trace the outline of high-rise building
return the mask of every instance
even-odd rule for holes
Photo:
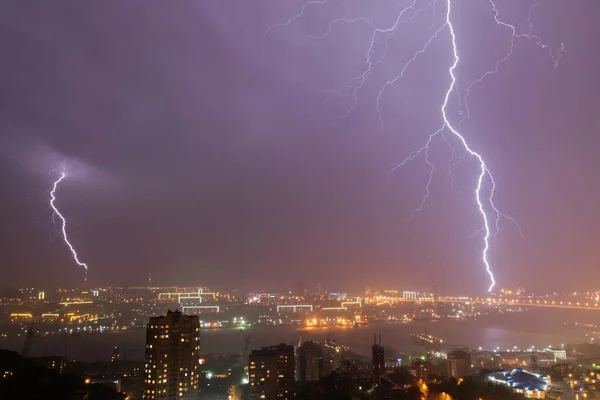
[[[373,377],[374,381],[378,381],[381,377],[385,376],[386,372],[385,363],[384,348],[381,344],[381,334],[379,334],[379,342],[377,342],[377,336],[375,333],[374,338],[374,343],[372,346],[372,355]]]
[[[198,316],[189,316],[177,311],[173,312],[169,310],[166,316],[151,317],[147,326],[146,342],[145,387],[143,399],[151,400],[196,400],[198,391],[199,365],[200,361],[199,352],[199,340],[200,328]]]
[[[317,381],[322,377],[327,376],[333,371],[333,359],[330,354],[325,351],[319,344],[311,341],[306,341],[298,348],[297,355],[297,374],[298,380],[302,382]]]
[[[321,349],[319,345],[311,341],[306,341],[298,349],[297,357],[298,359],[298,380],[302,382],[318,381],[320,376],[319,371],[319,360]]]
[[[320,358],[319,359],[319,371],[320,377],[324,377],[329,376],[333,372],[334,362],[332,354],[328,352],[323,351]]]
[[[283,344],[277,346],[265,347],[260,350],[253,350],[249,357],[249,400],[256,400],[263,399],[268,400],[282,400],[293,399],[295,396],[295,376],[294,372],[295,366],[294,347]]]
[[[471,355],[467,351],[463,349],[459,349],[448,353],[447,357],[448,359],[449,375],[456,378],[463,377],[471,375]]]

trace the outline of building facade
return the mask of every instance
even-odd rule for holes
[[[268,400],[286,400],[295,398],[295,362],[294,347],[283,344],[277,346],[265,347],[259,350],[253,350],[249,357],[249,400],[255,400],[263,399]]]
[[[441,367],[430,362],[425,360],[416,360],[412,365],[411,369],[408,371],[419,380],[428,380],[430,375],[446,375],[446,371],[443,365]]]
[[[566,360],[567,356],[566,350],[563,348],[548,348],[548,350],[554,357],[554,361],[565,360]]]
[[[323,349],[321,345],[311,341],[306,341],[298,348],[296,356],[297,360],[297,375],[298,381],[305,382],[317,381],[322,377],[330,375],[333,370],[333,359],[329,353]]]
[[[471,367],[471,355],[465,350],[454,350],[448,354],[448,364],[449,374],[451,377],[458,378],[467,376],[471,375],[472,370]]]
[[[185,315],[177,311],[173,312],[169,310],[166,316],[154,317],[150,318],[147,328],[145,358],[146,356],[144,400],[197,400],[199,371],[199,341],[200,327],[198,317]]]
[[[298,380],[302,382],[318,381],[320,376],[319,371],[319,360],[321,349],[319,345],[311,341],[306,341],[298,349],[297,355],[298,365],[297,372]]]

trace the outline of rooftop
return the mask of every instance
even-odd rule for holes
[[[496,372],[489,375],[488,378],[493,381],[503,383],[513,388],[517,389],[530,390],[545,391],[548,383],[546,378],[540,375],[526,371],[520,368],[516,368],[509,372],[507,371]]]

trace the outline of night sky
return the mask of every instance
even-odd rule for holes
[[[155,284],[189,284],[271,290],[291,289],[300,278],[308,289],[321,282],[324,288],[346,291],[388,287],[421,290],[431,286],[430,262],[445,263],[445,293],[483,293],[489,284],[481,259],[481,222],[473,197],[478,164],[468,156],[453,168],[453,186],[448,177],[449,146],[439,137],[431,144],[430,159],[436,166],[429,199],[422,212],[405,222],[424,195],[429,170],[422,156],[393,174],[388,173],[441,125],[440,107],[449,83],[448,68],[453,60],[447,28],[381,98],[382,130],[374,103],[383,84],[394,76],[443,22],[446,2],[440,1],[401,26],[388,41],[387,56],[357,93],[358,104],[346,118],[330,123],[353,105],[353,98],[332,95],[331,90],[363,72],[372,30],[366,23],[334,24],[328,38],[303,41],[307,35],[322,36],[332,19],[366,17],[381,27],[389,27],[408,0],[334,0],[306,6],[304,15],[285,27],[274,27],[260,43],[269,24],[284,23],[302,9],[301,0],[165,1],[5,1],[0,3],[0,269],[2,286],[81,284],[82,272],[72,259],[48,208],[49,192],[62,167],[69,173],[59,190],[57,205],[69,220],[68,233],[82,260],[88,263],[90,284],[145,285],[150,271]],[[598,176],[600,72],[600,3],[596,0],[548,0],[532,12],[535,31],[554,52],[563,42],[567,49],[556,69],[548,52],[527,39],[516,39],[514,54],[497,73],[472,89],[469,101],[472,116],[461,128],[471,146],[482,153],[498,185],[495,198],[498,207],[521,223],[525,240],[508,220],[501,221],[502,233],[493,237],[490,258],[500,287],[518,283],[535,290],[555,290],[593,287],[600,277],[598,242],[600,235],[600,180]],[[461,92],[509,51],[511,32],[496,25],[487,0],[454,0],[453,18],[461,59],[456,72]],[[528,0],[497,0],[500,17],[527,33]],[[455,93],[448,109],[456,123],[459,96]],[[375,43],[373,58],[383,55],[383,42]],[[416,9],[426,8],[428,0],[417,0]]]

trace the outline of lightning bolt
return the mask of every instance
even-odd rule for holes
[[[347,109],[345,113],[337,116],[332,122],[333,125],[339,120],[347,118],[358,105],[358,101],[357,92],[361,89],[368,78],[380,63],[384,60],[387,53],[389,40],[397,30],[399,26],[414,19],[423,11],[433,6],[438,0],[431,1],[424,7],[418,10],[410,17],[406,19],[401,18],[415,7],[417,0],[412,0],[411,4],[404,8],[399,12],[393,25],[388,28],[378,28],[368,20],[369,25],[373,27],[370,44],[366,56],[366,62],[367,68],[358,76],[352,78],[336,88],[332,90],[332,92],[346,98],[352,92],[353,102],[351,107]],[[371,58],[378,33],[385,35],[383,55],[377,61],[373,62]],[[352,23],[362,19],[351,20],[345,19],[340,19],[347,23]],[[324,36],[319,38],[325,37],[330,31],[330,27]],[[405,69],[409,66],[405,66]]]
[[[60,212],[57,208],[55,204],[56,198],[56,194],[58,187],[62,181],[66,178],[66,174],[62,171],[60,177],[54,182],[53,187],[50,193],[50,205],[53,210],[53,222],[54,220],[54,216],[58,216],[61,221],[61,229],[64,241],[67,245],[71,252],[74,260],[76,264],[84,268],[85,272],[85,280],[87,280],[87,272],[88,268],[87,264],[80,261],[77,253],[75,249],[68,239],[66,228],[66,219]]]
[[[418,207],[412,210],[408,219],[410,221],[415,214],[422,211],[430,195],[430,187],[434,177],[435,166],[428,157],[431,142],[439,136],[448,144],[452,151],[448,164],[448,177],[452,185],[452,165],[456,166],[467,155],[476,160],[478,169],[474,192],[477,209],[482,221],[482,227],[473,233],[473,237],[479,233],[483,233],[482,263],[490,281],[487,291],[491,292],[496,283],[489,257],[491,236],[500,233],[500,220],[504,218],[514,223],[523,237],[523,233],[518,221],[499,210],[494,201],[497,185],[481,153],[472,148],[461,131],[461,124],[471,117],[468,100],[473,88],[491,76],[497,74],[503,64],[509,60],[514,52],[515,40],[520,39],[532,40],[535,45],[548,52],[556,68],[565,50],[564,44],[555,52],[535,33],[532,18],[534,9],[547,0],[541,0],[530,6],[527,18],[530,31],[523,33],[519,33],[516,26],[500,19],[500,13],[494,0],[486,0],[491,7],[494,22],[512,33],[507,53],[489,70],[467,85],[462,97],[455,72],[460,62],[459,48],[452,18],[452,10],[453,0],[430,0],[424,7],[416,9],[417,0],[411,0],[410,4],[398,13],[394,23],[389,28],[380,28],[366,18],[337,18],[331,21],[323,34],[306,36],[299,44],[305,44],[310,40],[324,39],[329,34],[335,24],[364,22],[373,28],[370,44],[366,52],[365,69],[358,75],[353,77],[329,92],[341,97],[352,96],[352,104],[345,112],[334,119],[333,123],[349,116],[358,104],[358,93],[372,73],[385,59],[388,49],[388,41],[400,25],[415,18],[420,12],[431,8],[435,14],[437,3],[445,3],[446,11],[444,21],[402,67],[398,75],[384,83],[377,95],[375,105],[382,131],[385,123],[380,108],[381,100],[387,88],[403,78],[409,68],[443,32],[447,32],[452,52],[452,61],[448,68],[449,83],[440,106],[440,113],[443,122],[439,128],[430,134],[422,147],[410,153],[406,158],[391,169],[390,174],[421,156],[429,167],[429,175],[425,188],[425,194]],[[302,16],[309,5],[322,4],[329,0],[307,1],[298,13],[284,23],[275,24],[268,27],[261,40],[262,56],[265,51],[264,42],[271,30],[277,27],[286,27]],[[463,116],[456,125],[452,123],[449,114],[449,102],[454,93],[457,97],[459,115]],[[377,60],[373,60],[374,46],[378,35],[384,35],[384,45],[383,54]],[[461,145],[463,154],[455,161],[455,148],[445,134],[449,134]],[[410,16],[403,19],[404,15],[411,12]]]
[[[274,24],[268,27],[265,31],[262,38],[260,43],[261,47],[261,57],[265,55],[266,50],[265,49],[264,42],[268,35],[269,35],[270,31],[276,28],[283,28],[289,26],[293,22],[304,15],[307,7],[311,5],[320,5],[324,4],[328,2],[328,0],[312,0],[303,4],[300,11],[284,23],[280,23]]]
[[[497,61],[493,69],[484,72],[480,77],[469,84],[465,90],[464,103],[464,113],[467,115],[459,122],[459,126],[465,121],[471,117],[468,105],[468,98],[473,87],[481,83],[488,77],[497,74],[504,63],[510,59],[514,52],[515,39],[524,38],[535,42],[536,45],[548,52],[555,68],[558,67],[560,61],[565,50],[565,46],[562,42],[559,49],[555,52],[546,44],[542,40],[540,36],[534,33],[534,25],[532,19],[533,10],[548,0],[542,0],[530,6],[527,19],[530,30],[526,33],[518,33],[515,25],[500,20],[499,16],[500,12],[493,0],[487,0],[493,12],[493,17],[496,24],[508,29],[511,33],[511,36],[509,48],[505,56]]]

